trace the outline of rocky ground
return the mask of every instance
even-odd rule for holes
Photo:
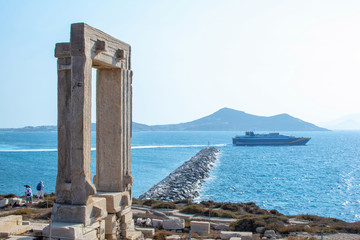
[[[153,223],[160,220],[173,219],[185,220],[185,227],[179,231],[175,232],[166,231],[160,225],[155,228],[155,235],[152,236],[153,239],[189,239],[189,222],[196,221],[209,222],[211,227],[210,233],[205,235],[192,234],[192,239],[220,239],[222,231],[252,232],[252,240],[263,239],[269,239],[310,240],[321,239],[321,232],[323,232],[323,240],[360,240],[360,223],[347,223],[340,220],[309,215],[286,216],[274,210],[267,210],[259,208],[255,203],[218,203],[211,201],[206,201],[199,203],[194,203],[190,201],[185,201],[165,202],[153,200],[141,200],[133,199],[133,207],[134,221],[138,227],[153,227]],[[32,236],[41,235],[41,229],[48,224],[50,215],[51,209],[46,207],[55,199],[50,197],[45,201],[36,201],[31,209],[24,206],[10,206],[0,209],[0,217],[16,214],[17,215],[22,215],[24,220],[29,222],[33,229],[22,236]]]
[[[220,232],[223,230],[228,231],[253,232],[253,239],[273,239],[306,240],[313,240],[317,239],[332,240],[338,239],[343,240],[347,239],[352,240],[360,240],[360,223],[348,223],[337,219],[329,218],[325,218],[313,215],[305,215],[287,216],[280,213],[275,210],[268,210],[259,208],[255,203],[218,203],[210,201],[195,203],[181,201],[169,202],[163,202],[152,200],[134,200],[133,209],[135,222],[141,222],[136,219],[159,219],[176,218],[183,219],[188,222],[191,221],[207,221],[211,223],[211,236],[196,236],[196,238],[220,238]],[[269,237],[264,237],[266,232],[273,232],[273,238]],[[323,238],[320,237],[322,232]]]

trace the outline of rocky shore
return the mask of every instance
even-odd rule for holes
[[[139,196],[139,199],[152,199],[164,201],[173,201],[183,199],[192,199],[199,196],[199,188],[206,178],[209,177],[209,171],[213,164],[217,159],[217,154],[219,150],[213,147],[208,147],[203,149],[190,159],[157,184],[152,187],[145,193]]]

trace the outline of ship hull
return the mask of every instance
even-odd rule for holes
[[[258,138],[246,137],[242,138],[240,137],[236,137],[238,138],[233,138],[233,144],[237,146],[280,146],[284,145],[291,146],[300,145],[304,145],[312,138]]]

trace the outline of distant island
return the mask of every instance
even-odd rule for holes
[[[268,117],[254,115],[245,113],[245,112],[227,108],[222,108],[214,113],[199,119],[189,122],[176,124],[158,125],[149,125],[133,122],[133,132],[146,131],[244,131],[248,130],[255,131],[328,131],[328,129],[319,127],[313,124],[291,116],[287,114],[281,114]],[[57,126],[40,126],[34,127],[28,126],[23,128],[0,128],[0,131],[36,132],[53,131],[57,130]],[[92,130],[96,131],[96,124],[92,122]]]
[[[151,126],[143,124],[133,123],[133,131],[244,131],[248,130],[255,131],[327,131],[327,129],[319,127],[313,124],[291,116],[287,114],[283,114],[267,117],[248,114],[244,112],[228,108],[223,108],[214,113],[193,121],[184,123],[163,125],[153,125]]]

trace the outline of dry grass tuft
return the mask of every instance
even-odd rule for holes
[[[151,208],[156,209],[176,209],[176,205],[172,202],[158,202],[153,204],[152,203]]]

